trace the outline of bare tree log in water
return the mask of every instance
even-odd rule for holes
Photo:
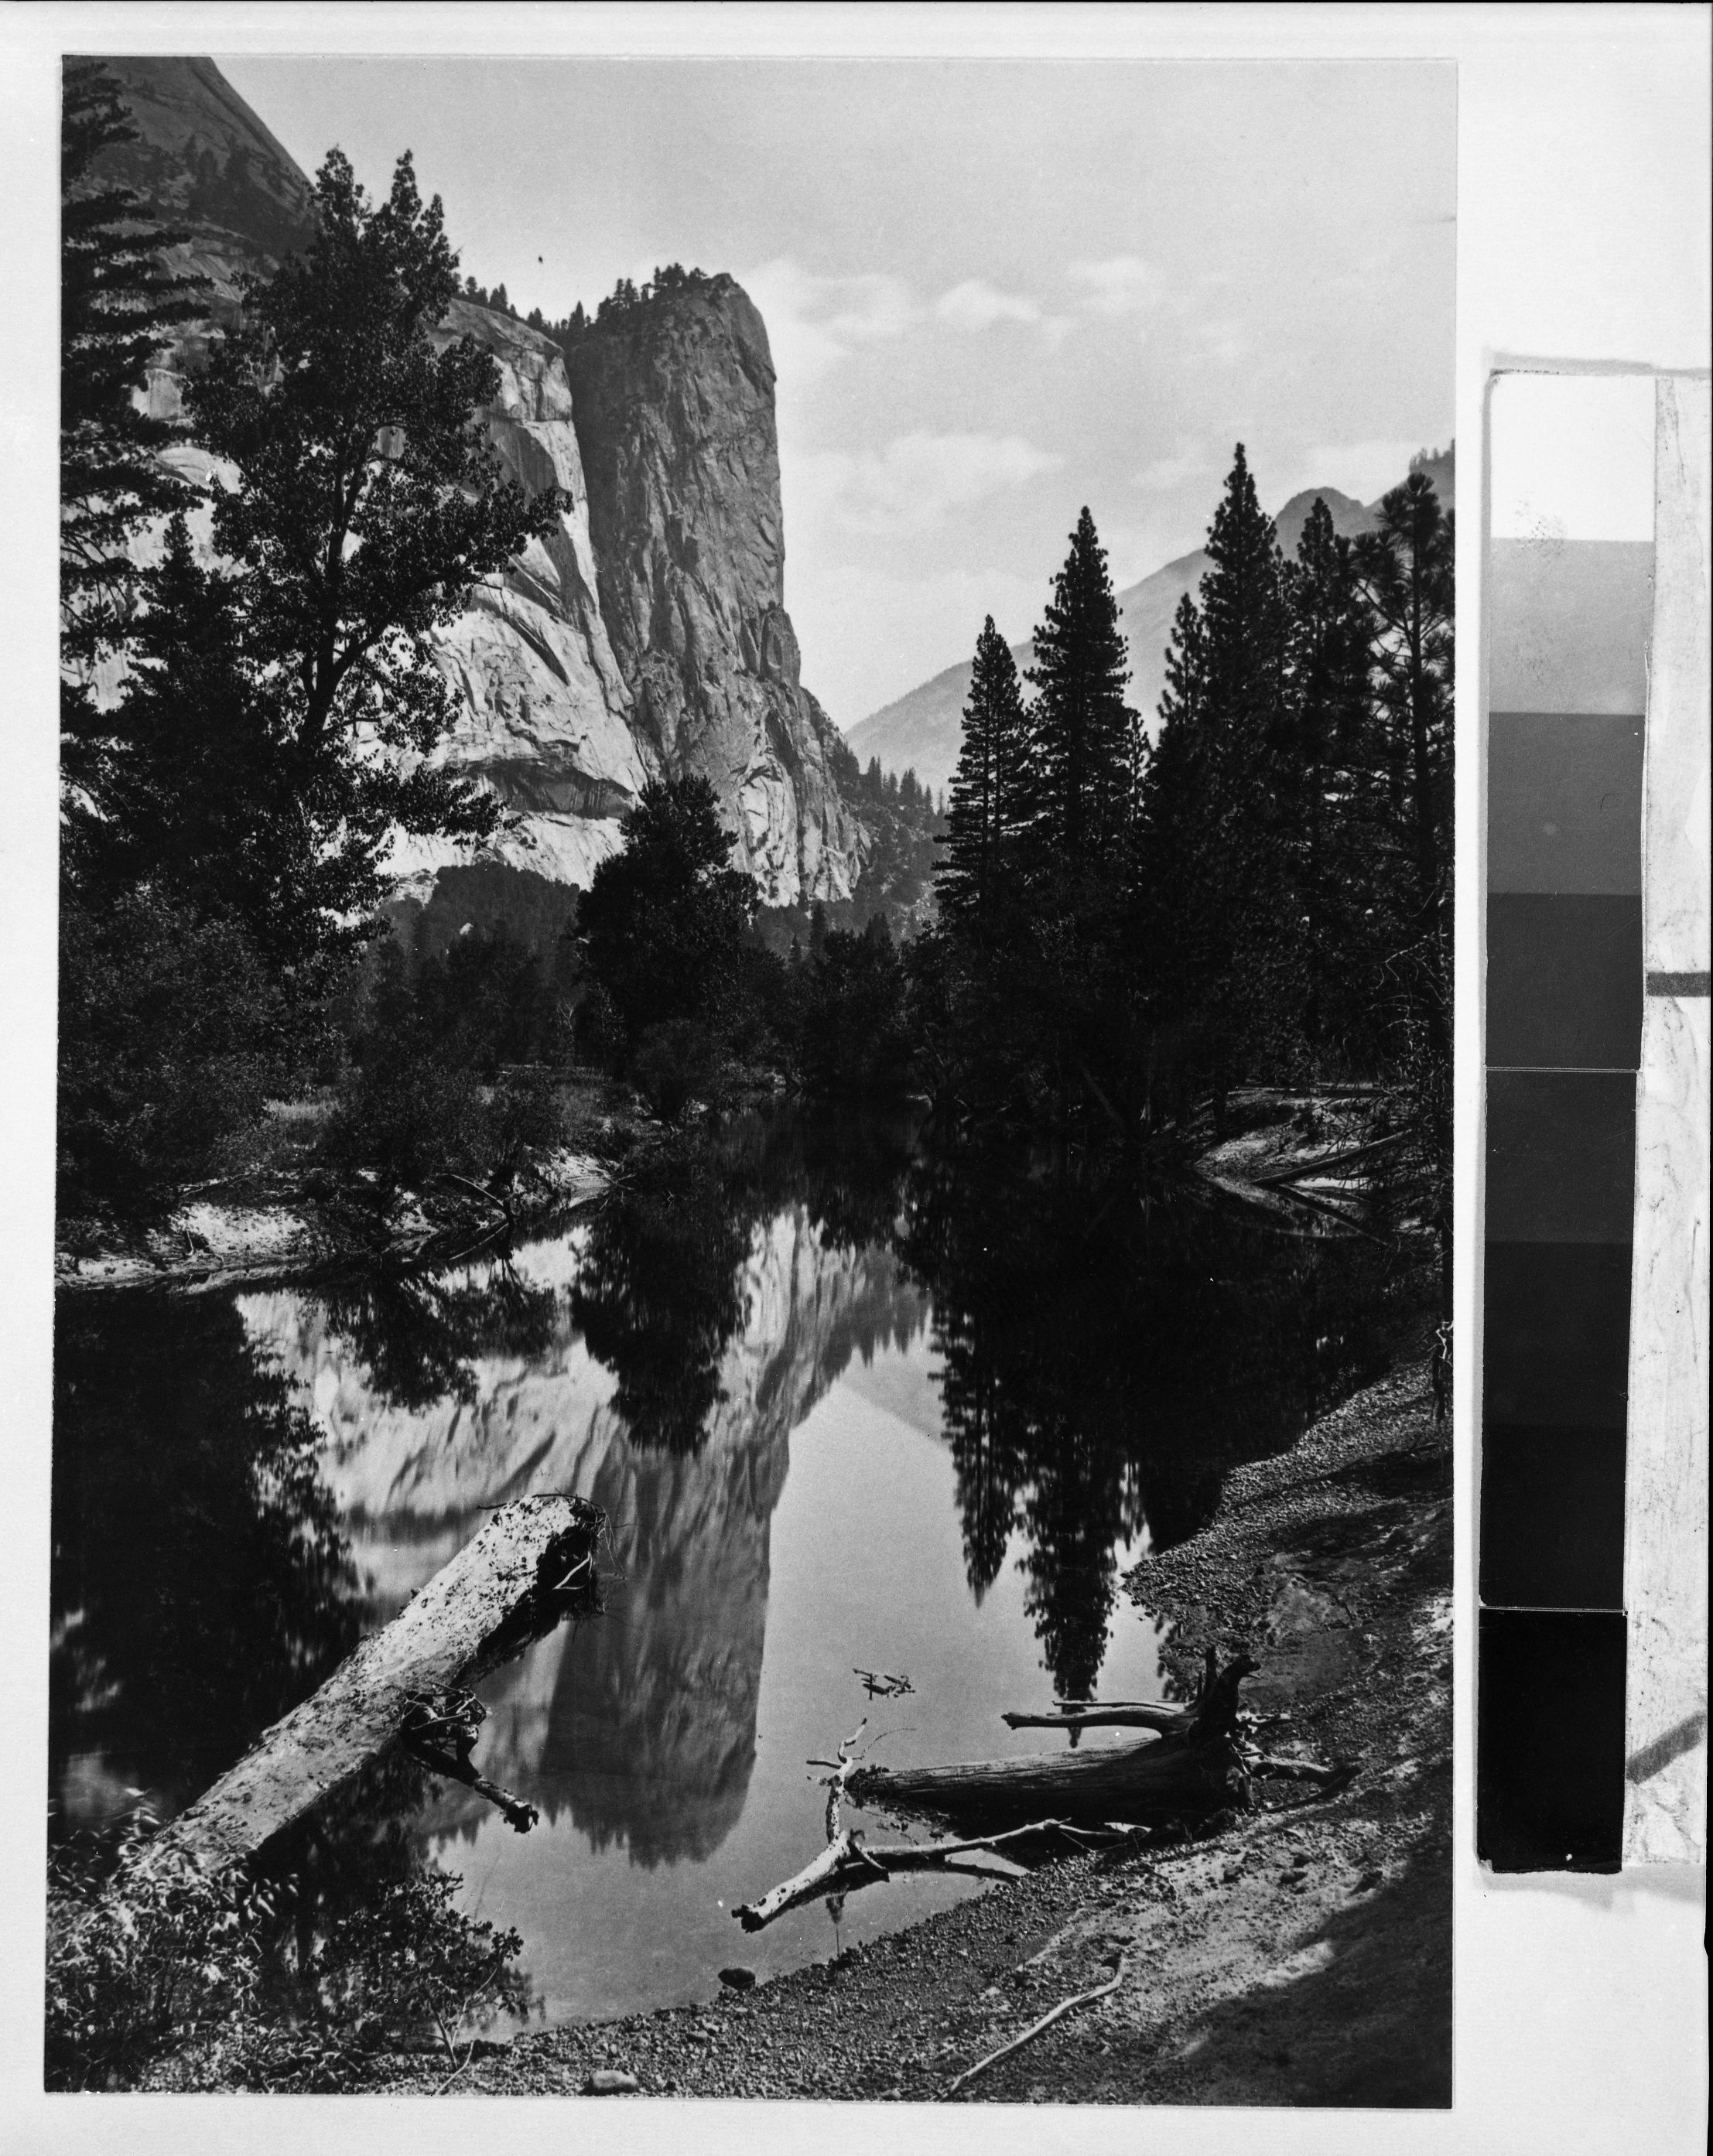
[[[1159,1738],[1085,1753],[1068,1753],[919,1768],[862,1767],[847,1779],[845,1793],[856,1804],[995,1825],[1047,1817],[1095,1824],[1121,1819],[1141,1825],[1206,1815],[1250,1801],[1249,1762],[1238,1733],[1238,1687],[1257,1665],[1241,1656],[1207,1680],[1189,1716]]]
[[[362,1644],[316,1692],[269,1729],[249,1753],[154,1839],[145,1852],[185,1854],[212,1870],[243,1861],[350,1784],[373,1758],[407,1737],[407,1726],[445,1712],[434,1704],[503,1663],[566,1617],[599,1608],[594,1554],[606,1517],[599,1507],[579,1497],[555,1494],[524,1498],[496,1511],[471,1543],[420,1590],[396,1619]],[[426,1763],[478,1788],[484,1783],[453,1746],[445,1764]],[[481,1791],[511,1808],[517,1804],[489,1783]]]
[[[1052,1714],[1007,1712],[1000,1717],[1009,1728],[1038,1727],[1075,1732],[1085,1728],[1105,1727],[1133,1727],[1169,1734],[1184,1730],[1193,1719],[1193,1708],[1162,1702],[1111,1703],[1090,1702],[1084,1704],[1067,1703]]]

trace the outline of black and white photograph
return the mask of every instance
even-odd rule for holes
[[[66,54],[61,69],[60,767],[55,1275],[44,2071],[49,2090],[656,2096],[1013,2104],[1445,2107],[1452,2095],[1452,1041],[1457,70],[1451,62],[1006,62]]]

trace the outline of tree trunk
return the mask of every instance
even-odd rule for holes
[[[314,1695],[270,1727],[242,1760],[147,1845],[141,1861],[184,1855],[214,1871],[245,1859],[355,1779],[363,1768],[401,1737],[415,1702],[476,1681],[579,1609],[597,1607],[594,1557],[605,1515],[583,1498],[552,1495],[527,1497],[502,1509],[388,1626],[363,1642]]]
[[[1019,1758],[894,1769],[873,1764],[848,1775],[844,1791],[851,1802],[868,1809],[897,1810],[991,1825],[1051,1817],[1076,1822],[1138,1824],[1217,1811],[1248,1799],[1248,1774],[1237,1735],[1237,1686],[1256,1665],[1241,1656],[1209,1681],[1186,1727],[1176,1733],[1089,1753],[1065,1752]]]

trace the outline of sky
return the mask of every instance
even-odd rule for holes
[[[776,367],[788,603],[804,654],[804,680],[845,727],[969,654],[986,613],[1016,641],[1038,620],[1081,506],[1089,506],[1119,588],[1200,544],[1239,439],[1268,507],[1314,484],[1370,500],[1402,479],[1413,452],[1450,439],[1453,410],[1456,69],[1448,63],[216,58],[224,74],[308,172],[337,143],[374,192],[408,147],[424,191],[440,193],[465,272],[556,319],[668,261],[734,275],[763,311]]]

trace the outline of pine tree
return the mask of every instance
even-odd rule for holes
[[[189,490],[160,458],[184,429],[138,404],[151,361],[171,341],[176,327],[202,311],[203,288],[165,267],[162,252],[184,236],[159,226],[128,188],[96,184],[90,170],[103,151],[137,139],[114,80],[95,63],[74,60],[65,69],[62,115],[61,366],[60,449],[62,634],[64,653],[75,676],[83,674],[102,649],[122,639],[132,613],[137,571],[125,547],[139,528],[189,501]]]
[[[1448,1312],[1451,1281],[1453,727],[1454,650],[1454,524],[1426,475],[1413,471],[1404,485],[1383,498],[1377,531],[1362,536],[1355,551],[1356,563],[1376,622],[1372,681],[1377,717],[1385,732],[1391,828],[1401,869],[1391,886],[1397,947],[1388,958],[1388,973],[1399,984],[1401,1061],[1412,1101],[1428,1183],[1426,1202],[1439,1238],[1443,1294]]]
[[[1366,1065],[1372,1039],[1374,911],[1369,899],[1384,842],[1375,816],[1375,735],[1367,689],[1373,621],[1356,577],[1350,544],[1336,535],[1325,501],[1315,501],[1285,578],[1289,615],[1288,665],[1289,753],[1280,763],[1281,798],[1294,850],[1294,916],[1304,988],[1303,1031],[1311,1050],[1334,1048]]]
[[[1022,782],[1027,743],[1026,721],[1015,660],[990,614],[977,639],[957,767],[953,778],[946,831],[939,842],[946,851],[935,872],[940,914],[959,942],[989,950],[995,945],[1000,885],[1022,813]]]
[[[1283,738],[1286,624],[1282,562],[1273,525],[1261,508],[1241,443],[1206,541],[1211,565],[1201,586],[1202,773],[1196,790],[1196,824],[1184,865],[1191,881],[1185,897],[1196,927],[1195,1003],[1204,1040],[1217,1122],[1222,1129],[1226,1096],[1248,1049],[1268,1038],[1278,1015],[1279,985],[1268,968],[1278,907],[1286,896],[1285,844],[1275,784]]]
[[[1088,507],[1083,507],[1035,642],[1036,661],[1026,675],[1037,692],[1031,713],[1037,856],[1071,870],[1099,859],[1123,840],[1129,822],[1136,757],[1134,713],[1124,701],[1129,658],[1103,552]]]
[[[490,834],[501,819],[495,798],[429,760],[456,715],[452,693],[426,642],[426,632],[456,617],[471,583],[503,567],[528,536],[546,529],[558,505],[551,490],[528,501],[491,450],[479,410],[496,393],[497,367],[471,339],[436,350],[431,334],[458,290],[455,257],[445,239],[439,198],[423,205],[408,152],[399,162],[388,200],[371,206],[343,155],[334,151],[316,177],[317,234],[309,250],[246,290],[244,318],[185,391],[195,438],[237,469],[237,485],[213,498],[213,543],[228,563],[232,620],[245,668],[276,697],[280,756],[308,814],[316,844],[339,851],[360,906],[373,906],[381,855],[396,829],[466,838]]]

